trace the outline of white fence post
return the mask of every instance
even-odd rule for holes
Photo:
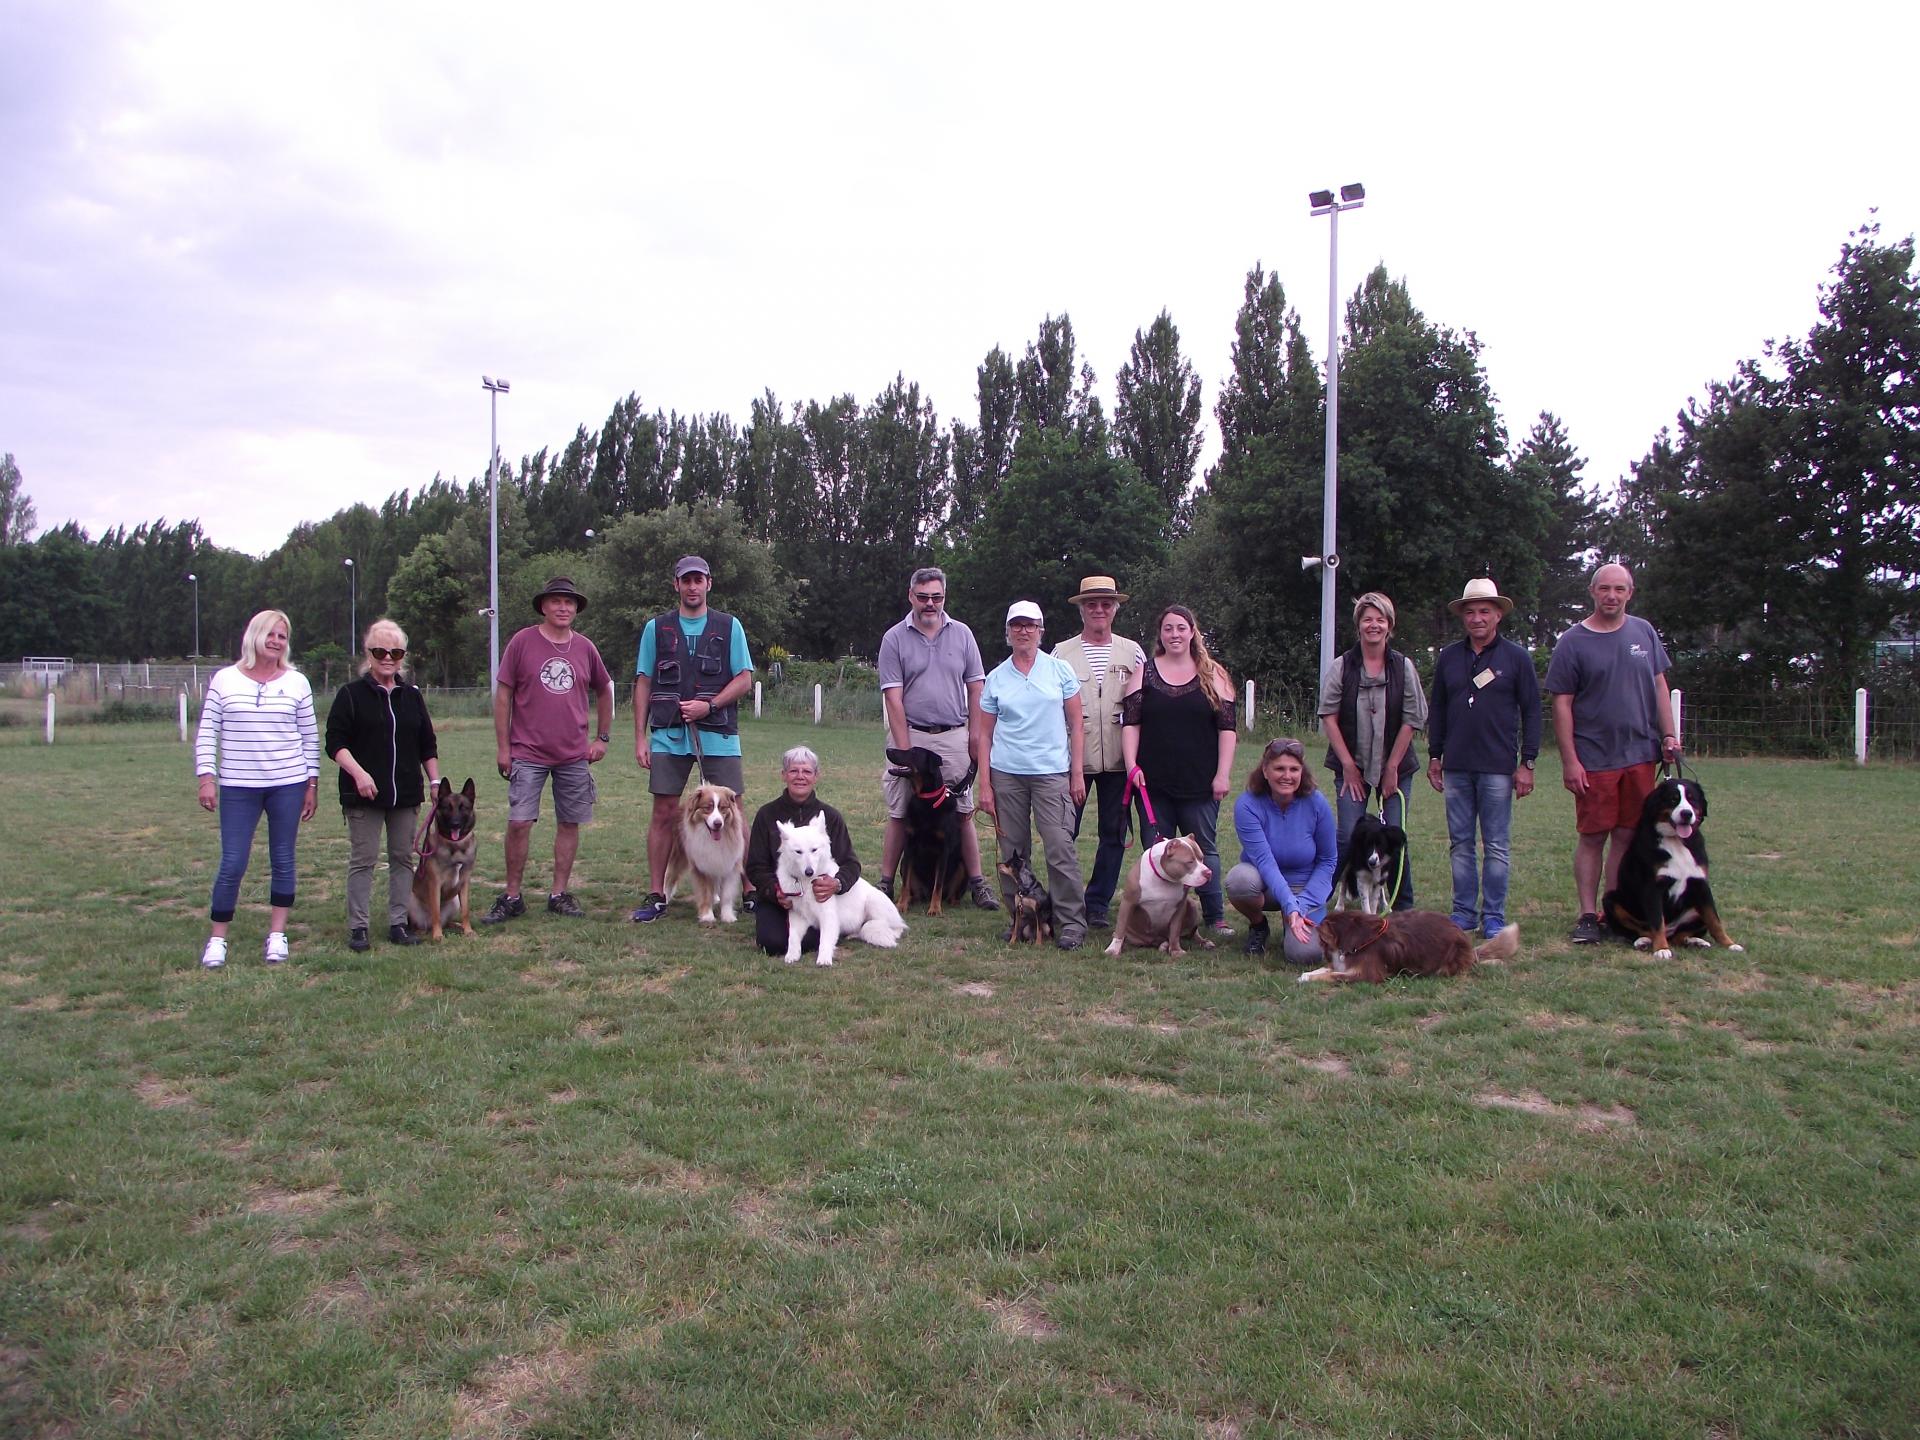
[[[54,742],[55,724],[55,704],[56,698],[53,689],[49,688],[45,697],[46,702],[45,713],[45,735],[46,743],[50,745]]]
[[[761,718],[763,691],[762,682],[755,680],[754,685],[754,706],[753,713],[756,720]]]
[[[182,743],[187,742],[188,734],[188,697],[184,688],[180,693],[178,699],[178,721],[179,737]]]
[[[1682,722],[1683,692],[1679,687],[1670,688],[1671,717],[1674,737],[1684,745],[1684,731]]]
[[[1868,753],[1868,708],[1869,700],[1868,691],[1864,688],[1858,688],[1855,693],[1855,751],[1856,763],[1861,766],[1866,766]]]
[[[1251,732],[1254,726],[1255,704],[1256,689],[1255,682],[1250,679],[1245,682],[1244,721],[1244,728]]]
[[[821,723],[822,715],[822,706],[823,692],[821,684],[817,683],[813,688],[813,720],[816,727]]]

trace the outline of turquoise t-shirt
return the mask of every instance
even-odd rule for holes
[[[690,726],[679,724],[668,729],[652,728],[649,747],[652,752],[684,756],[693,754]],[[734,673],[753,670],[753,665],[743,628],[736,616],[733,620],[728,667]],[[722,735],[702,730],[699,736],[701,753],[718,756],[737,756],[742,753],[740,737]],[[636,674],[652,676],[656,655],[655,630],[656,620],[649,620],[643,630],[637,654]],[[708,616],[704,614],[694,621],[680,614],[679,622],[689,656],[696,649],[708,624]]]

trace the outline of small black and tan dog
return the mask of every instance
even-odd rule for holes
[[[1744,949],[1728,935],[1709,883],[1707,853],[1701,831],[1707,812],[1707,796],[1699,781],[1677,775],[1660,780],[1645,802],[1630,844],[1620,864],[1615,888],[1603,897],[1604,918],[1615,931],[1632,938],[1634,945],[1661,960],[1672,958],[1674,940],[1704,948],[1716,943],[1735,953]]]
[[[1052,903],[1047,888],[1038,881],[1026,854],[1016,850],[997,866],[998,872],[1013,886],[1012,921],[1008,934],[1008,944],[1030,943],[1040,946],[1052,938],[1054,932]]]
[[[977,761],[969,765],[965,777],[956,783],[945,779],[940,754],[920,745],[907,750],[888,748],[885,754],[894,767],[893,774],[907,778],[914,792],[905,816],[906,842],[902,863],[901,908],[926,899],[929,915],[941,915],[943,905],[958,902],[966,890],[968,878],[962,847],[962,827],[972,822],[958,810],[957,797],[971,786],[977,774]]]
[[[429,934],[432,941],[443,939],[444,926],[458,919],[462,934],[474,935],[470,914],[470,891],[477,841],[475,822],[475,782],[470,776],[461,790],[454,792],[448,779],[440,778],[428,820],[418,843],[419,857],[408,902],[409,927],[416,934]]]

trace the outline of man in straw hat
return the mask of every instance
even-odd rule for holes
[[[596,788],[588,767],[604,757],[611,739],[612,678],[593,642],[573,629],[575,618],[586,609],[587,598],[568,577],[554,577],[532,602],[541,622],[518,631],[502,651],[494,700],[498,771],[509,783],[509,813],[506,834],[506,887],[479,923],[494,926],[526,914],[521,889],[532,829],[539,816],[541,792],[551,777],[556,818],[553,879],[546,906],[550,913],[580,919],[585,913],[568,888],[581,825],[591,820]],[[596,724],[590,737],[587,724],[587,696],[594,696]]]
[[[1085,897],[1087,924],[1094,928],[1107,928],[1110,902],[1119,882],[1129,830],[1129,812],[1124,802],[1126,769],[1121,747],[1121,702],[1131,676],[1144,665],[1144,652],[1137,642],[1114,633],[1113,624],[1119,607],[1129,598],[1109,575],[1085,576],[1071,601],[1081,610],[1082,633],[1058,644],[1052,654],[1071,668],[1080,683],[1084,742],[1083,770],[1087,793],[1098,796],[1098,845]],[[1073,836],[1077,838],[1086,805],[1084,799],[1074,810]]]
[[[1460,619],[1466,638],[1440,651],[1432,680],[1428,723],[1429,781],[1445,798],[1453,887],[1452,920],[1461,930],[1491,937],[1506,925],[1512,801],[1532,793],[1542,722],[1539,685],[1531,657],[1524,648],[1499,634],[1499,627],[1514,606],[1490,578],[1474,578],[1448,607]],[[1482,851],[1476,854],[1476,828]]]

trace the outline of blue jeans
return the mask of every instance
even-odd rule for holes
[[[1479,928],[1490,935],[1506,925],[1505,908],[1509,884],[1509,846],[1514,782],[1510,773],[1467,773],[1444,770],[1446,820],[1449,834],[1453,890],[1452,919],[1459,928],[1471,932]],[[1484,849],[1484,861],[1476,875],[1476,823]]]
[[[1342,789],[1338,772],[1333,772],[1330,784],[1335,798],[1339,858],[1343,860],[1354,828],[1363,814],[1367,813],[1368,803],[1377,793],[1377,787],[1364,786],[1362,800],[1351,800]],[[1383,801],[1380,812],[1383,823],[1405,828],[1406,789],[1404,780],[1401,789],[1392,797]],[[1414,904],[1414,888],[1411,848],[1409,844],[1404,875],[1392,908],[1397,911],[1412,909]],[[1408,779],[1418,778],[1416,773]]]
[[[1223,878],[1216,844],[1219,801],[1209,797],[1203,800],[1178,801],[1164,800],[1155,802],[1156,824],[1142,829],[1143,847],[1149,847],[1158,840],[1184,834],[1197,839],[1211,878],[1197,890],[1201,901],[1203,922],[1210,924],[1224,918]]]
[[[307,783],[302,781],[270,788],[218,787],[221,859],[212,889],[210,917],[213,922],[230,922],[234,915],[241,883],[248,867],[252,842],[263,812],[268,820],[271,872],[270,905],[290,908],[296,900],[295,847]]]

